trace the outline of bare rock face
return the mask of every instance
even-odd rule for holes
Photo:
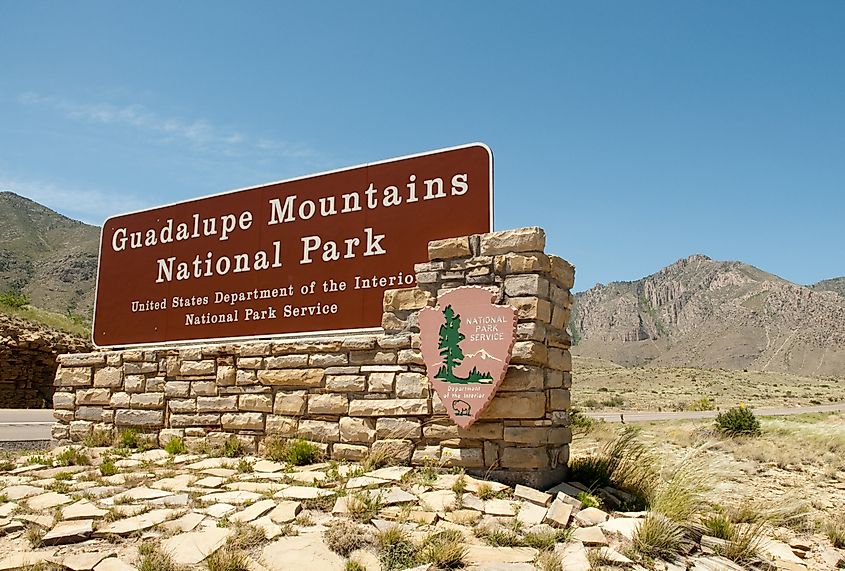
[[[714,368],[767,370],[815,376],[845,374],[845,297],[838,292],[844,279],[827,280],[810,287],[797,285],[741,262],[720,262],[698,254],[681,260],[641,280],[600,285],[576,295],[570,327],[576,343],[573,354],[608,359],[624,365],[648,363],[658,366],[686,366]]]
[[[53,383],[58,365],[57,356],[62,353],[76,353],[90,350],[91,346],[87,340],[0,313],[0,408],[33,408],[52,407]]]

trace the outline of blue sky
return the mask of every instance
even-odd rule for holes
[[[704,1],[698,2],[295,2],[0,2],[0,185],[78,219],[97,224],[112,214],[315,172],[475,141],[488,143],[495,155],[496,229],[538,225],[547,229],[549,249],[577,265],[577,290],[602,282],[636,279],[697,251],[718,259],[739,259],[802,284],[845,274],[845,33],[845,2]]]

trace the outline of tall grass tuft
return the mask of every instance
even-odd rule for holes
[[[632,505],[624,506],[629,510],[638,510],[647,507],[654,492],[658,479],[657,459],[637,438],[637,430],[628,427],[622,434],[592,455],[574,459],[570,464],[569,478],[587,485],[591,489],[607,486],[612,486],[633,495],[635,499]]]
[[[649,557],[667,557],[680,551],[685,538],[685,530],[680,524],[660,513],[650,512],[637,528],[633,537],[634,546],[637,551]]]

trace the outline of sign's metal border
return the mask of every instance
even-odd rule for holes
[[[93,340],[96,329],[97,301],[99,288],[100,266],[103,240],[106,226],[110,220],[117,217],[140,213],[202,200],[233,193],[261,188],[271,185],[291,182],[372,166],[472,147],[481,147],[487,152],[489,159],[489,206],[490,232],[494,231],[494,205],[493,154],[489,146],[480,141],[467,144],[444,148],[326,171],[221,192],[204,196],[119,214],[106,218],[101,227],[94,305],[92,320],[91,343],[97,349],[114,349],[139,347],[150,348],[179,346],[188,347],[211,343],[316,337],[322,337],[341,334],[370,333],[384,332],[382,327],[271,334],[229,337],[195,339],[157,343],[147,343],[112,345],[99,345]]]

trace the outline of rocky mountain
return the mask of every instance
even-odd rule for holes
[[[30,298],[32,305],[56,312],[77,315],[90,322],[92,316],[100,229],[63,216],[35,202],[11,192],[0,192],[0,293],[12,290],[20,290]]]
[[[649,364],[659,366],[740,369],[787,372],[812,376],[845,375],[845,296],[841,294],[845,279],[838,278],[810,286],[798,285],[744,263],[718,261],[699,254],[678,261],[654,274],[633,282],[617,282],[598,286],[576,295],[570,327],[575,343],[573,353],[580,355],[607,359],[623,365]]]
[[[830,291],[835,292],[844,297],[845,297],[845,276],[842,277],[834,278],[821,281],[811,286],[815,291]]]

